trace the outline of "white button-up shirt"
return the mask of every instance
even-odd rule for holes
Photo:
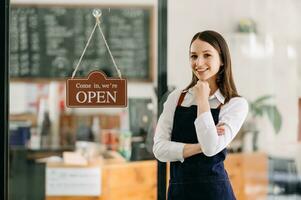
[[[242,97],[232,97],[228,103],[224,104],[225,98],[218,89],[213,95],[209,97],[209,103],[211,108],[217,108],[222,102],[223,106],[221,108],[219,116],[219,123],[224,123],[225,130],[223,135],[218,135],[216,127],[212,115],[210,111],[201,114],[195,119],[194,123],[199,144],[200,144],[202,151],[206,156],[213,156],[221,151],[234,139],[242,125],[248,113],[248,102]],[[159,118],[155,131],[153,151],[156,158],[163,162],[179,161],[184,162],[183,154],[183,150],[185,143],[171,141],[171,135],[175,110],[182,90],[176,88],[168,97],[164,105],[163,111]],[[195,99],[193,90],[189,89],[181,105],[182,106],[188,107],[192,105],[197,105]]]

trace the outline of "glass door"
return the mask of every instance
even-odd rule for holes
[[[157,163],[152,152],[152,140],[157,118],[157,97],[158,93],[156,63],[156,2],[145,2],[141,5],[134,2],[111,4],[109,0],[93,3],[80,2],[77,6],[68,2],[62,3],[30,2],[22,3],[11,1],[10,34],[10,58],[9,73],[10,103],[8,140],[9,144],[9,199],[39,200],[90,199],[155,199],[157,192]],[[71,108],[66,106],[66,80],[71,77],[78,62],[79,64],[75,79],[86,79],[91,71],[97,70],[102,71],[108,79],[118,79],[118,74],[114,67],[114,60],[121,71],[122,78],[127,80],[127,106],[119,108],[105,107],[83,108]],[[100,27],[92,34],[96,20],[92,13],[95,8],[101,9]],[[104,96],[98,95],[99,101],[103,100]]]

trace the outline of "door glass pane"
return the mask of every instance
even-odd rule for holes
[[[152,139],[156,121],[157,99],[154,84],[156,80],[155,67],[155,17],[154,12],[156,4],[152,2],[146,2],[140,5],[129,2],[107,5],[109,1],[90,4],[83,1],[79,5],[67,4],[50,4],[46,2],[26,2],[12,1],[10,31],[10,96],[9,163],[10,168],[9,181],[9,200],[26,200],[45,199],[50,200],[63,199],[154,199],[156,195],[157,174],[156,161],[152,152]],[[121,71],[122,77],[127,80],[127,106],[123,108],[66,108],[66,80],[71,77],[73,70],[80,63],[75,78],[86,78],[92,70],[101,70],[110,78],[119,78],[105,41],[107,42],[115,62]],[[102,12],[100,26],[105,39],[97,26],[92,36],[92,31],[96,21],[92,14],[93,8],[99,8]],[[85,46],[91,36],[89,45],[83,54]],[[78,62],[82,55],[82,62]]]

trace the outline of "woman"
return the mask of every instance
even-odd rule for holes
[[[238,132],[244,121],[248,112],[248,104],[246,100],[238,95],[233,79],[231,65],[230,53],[227,45],[224,39],[219,33],[212,31],[204,31],[195,34],[191,41],[189,53],[192,72],[192,82],[183,90],[175,90],[168,97],[164,105],[163,111],[158,121],[155,133],[153,151],[157,159],[163,162],[170,162],[170,178],[168,194],[168,200],[236,200],[223,163],[226,157],[226,147],[231,142]]]

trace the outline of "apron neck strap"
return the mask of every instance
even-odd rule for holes
[[[179,98],[177,106],[181,106],[182,103],[187,92],[188,91],[182,91],[182,92]]]

